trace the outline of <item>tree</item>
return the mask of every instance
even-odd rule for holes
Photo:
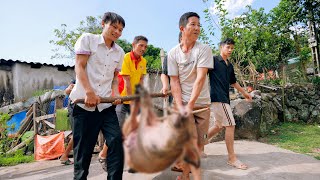
[[[67,24],[62,24],[60,29],[54,29],[54,34],[56,38],[55,40],[52,40],[49,42],[57,47],[53,49],[54,55],[50,58],[66,58],[72,60],[75,58],[74,45],[76,41],[83,33],[87,33],[100,34],[102,33],[102,29],[100,24],[101,20],[101,17],[97,17],[88,16],[85,21],[81,21],[79,27],[74,30],[68,30]],[[154,46],[149,44],[146,52],[144,55],[147,61],[147,70],[157,70],[161,69],[160,48]],[[130,44],[127,40],[119,39],[116,42],[126,53],[131,51],[132,47],[131,42]]]

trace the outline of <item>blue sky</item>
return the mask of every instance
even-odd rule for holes
[[[55,48],[48,42],[54,38],[53,30],[60,27],[61,24],[67,24],[71,30],[79,26],[79,22],[87,16],[99,16],[108,11],[112,11],[121,15],[126,20],[126,27],[123,32],[121,39],[127,39],[130,43],[135,35],[144,35],[149,39],[149,43],[162,48],[166,51],[176,45],[178,33],[178,21],[180,17],[184,12],[191,11],[197,12],[202,17],[204,17],[203,11],[206,6],[201,0],[163,0],[159,1],[147,0],[53,0],[30,0],[26,1],[20,0],[2,0],[0,3],[0,13],[1,11],[0,22],[1,26],[0,31],[0,59],[7,59],[20,60],[30,62],[43,62],[57,64],[63,63],[66,64],[73,64],[73,60],[65,60],[49,59],[53,53],[51,49]],[[267,12],[278,4],[280,0],[228,0],[226,7],[233,16],[239,15],[244,9],[245,5],[250,4],[255,8],[263,7]],[[217,27],[216,38],[211,39],[215,41],[221,37]],[[207,5],[212,6],[213,0],[209,0]],[[200,20],[204,24],[204,18]]]

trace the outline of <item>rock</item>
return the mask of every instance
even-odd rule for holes
[[[259,90],[255,90],[250,93],[250,94],[253,98],[257,98],[257,96],[260,96],[261,98],[261,91]]]
[[[302,104],[298,111],[298,115],[299,119],[305,122],[307,122],[309,118],[309,115],[310,113],[308,109],[308,105],[306,104]]]
[[[262,102],[261,120],[260,128],[260,132],[262,136],[265,136],[273,125],[277,124],[279,121],[278,114],[278,110],[276,106],[270,101],[268,102]]]
[[[261,111],[261,104],[259,101],[247,102],[246,100],[238,99],[237,100],[231,101],[231,105],[235,119],[236,123],[236,131],[235,136],[240,138],[253,139],[258,139],[260,135],[260,131]]]
[[[279,99],[275,97],[276,98],[271,99],[273,100],[273,103],[279,111],[283,111],[282,103],[280,103],[281,101],[281,99]]]

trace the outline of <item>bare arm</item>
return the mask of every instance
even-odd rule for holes
[[[85,105],[88,107],[93,107],[100,103],[100,99],[95,93],[89,82],[87,74],[85,69],[89,58],[89,55],[76,55],[75,71],[78,79],[79,79],[79,81],[83,87],[86,93],[85,101]]]
[[[178,109],[184,108],[183,107],[182,101],[182,97],[181,92],[182,94],[181,88],[180,81],[178,76],[170,76],[171,80],[171,86],[173,87],[172,90],[172,96],[174,97],[175,101],[176,104]]]
[[[143,84],[144,80],[144,76],[146,75],[141,75],[140,82],[139,81],[140,85],[142,85],[143,87],[144,82]]]
[[[195,82],[193,86],[193,88],[190,99],[187,106],[188,106],[189,110],[192,110],[194,107],[194,105],[199,96],[205,82],[205,80],[208,70],[208,68],[197,68],[197,77]]]
[[[119,72],[117,71],[114,72],[114,77],[112,83],[112,91],[116,97],[119,96],[120,96],[119,93],[118,84],[119,86],[118,81],[118,76]]]
[[[162,86],[163,86],[161,91],[163,94],[167,94],[167,93],[169,89],[169,77],[167,75],[163,74],[161,74],[161,78]]]
[[[245,97],[247,101],[252,101],[252,99],[251,95],[244,90],[239,84],[237,81],[236,83],[230,85],[235,88]]]
[[[65,90],[64,92],[68,95],[70,95],[71,92],[74,86],[74,84],[69,84],[69,85]]]
[[[124,85],[126,89],[127,95],[132,95],[132,91],[131,87],[130,76],[128,75],[122,75],[124,81]]]

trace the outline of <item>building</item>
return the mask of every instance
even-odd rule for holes
[[[52,89],[56,86],[68,85],[71,80],[75,78],[74,66],[65,65],[61,64],[48,64],[44,63],[30,62],[15,60],[10,60],[0,59],[0,106],[4,106],[12,103],[25,100],[31,97],[36,91],[48,89]]]

